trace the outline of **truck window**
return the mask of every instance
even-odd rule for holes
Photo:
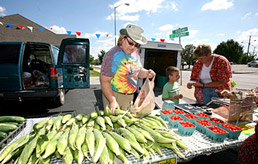
[[[19,44],[0,44],[0,64],[18,64],[20,51],[21,47],[21,45]]]
[[[86,55],[85,57],[86,53],[85,54],[86,50],[86,45],[67,45],[64,50],[63,64],[64,63],[76,63],[80,64],[81,63],[85,63],[86,61]]]

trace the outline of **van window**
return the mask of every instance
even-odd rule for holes
[[[86,47],[87,49],[86,45],[67,45],[64,50],[63,64],[64,63],[85,63],[86,61]]]
[[[0,64],[18,64],[20,51],[21,47],[21,45],[19,44],[0,44]]]

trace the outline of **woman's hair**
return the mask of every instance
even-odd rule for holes
[[[117,45],[120,46],[122,45],[122,40],[126,37],[128,36],[121,34],[120,35],[120,36],[118,40]]]
[[[177,67],[171,66],[170,66],[166,68],[166,74],[167,76],[173,74],[175,72],[179,72],[180,71]]]
[[[206,44],[201,44],[199,45],[195,48],[193,52],[196,57],[205,56],[207,56],[210,52],[211,54],[211,49],[210,45]]]

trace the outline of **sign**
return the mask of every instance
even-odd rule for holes
[[[188,27],[182,27],[184,28],[180,28],[172,31],[172,35],[171,33],[170,35],[171,40],[173,38],[187,36],[189,36]]]
[[[156,162],[152,162],[152,164],[177,164],[177,162],[176,157],[168,159],[167,159],[160,161]]]

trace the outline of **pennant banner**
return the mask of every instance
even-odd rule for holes
[[[0,22],[1,25],[4,25],[2,24],[4,23]]]
[[[26,29],[21,25],[17,25],[17,27],[21,29]]]
[[[164,42],[166,40],[164,39],[160,39],[161,42]]]
[[[152,41],[155,41],[157,39],[155,38],[151,38]]]
[[[13,25],[9,23],[6,23],[7,26],[13,28]]]
[[[76,33],[79,37],[81,34],[81,32],[76,32]]]
[[[69,36],[71,36],[71,31],[66,31]]]
[[[43,28],[37,28],[42,32],[43,32]]]
[[[96,34],[96,36],[99,40],[100,35],[101,34]]]
[[[27,26],[28,30],[29,28],[31,32],[33,31],[33,27],[29,26]]]
[[[106,37],[110,36],[108,35],[110,34],[106,34]]]

